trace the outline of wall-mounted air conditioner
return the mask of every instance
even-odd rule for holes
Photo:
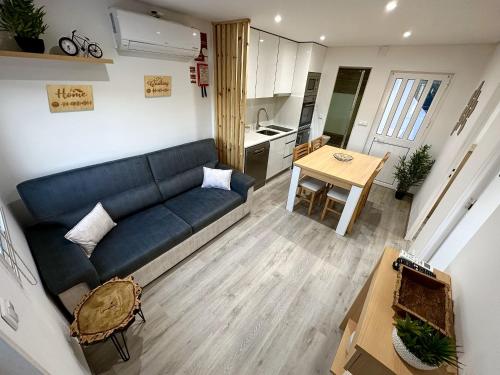
[[[141,14],[116,8],[110,8],[110,17],[117,49],[120,51],[146,53],[169,56],[177,60],[179,59],[188,61],[198,56],[200,49],[200,34],[199,30],[173,22],[153,17],[149,15]]]

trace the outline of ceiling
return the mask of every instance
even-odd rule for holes
[[[389,13],[384,10],[388,0],[211,0],[143,0],[145,2],[212,21],[219,21],[250,17],[252,26],[298,41],[314,41],[329,46],[361,46],[439,44],[495,43],[500,41],[500,0],[399,0],[396,9]],[[401,36],[407,29],[412,31],[412,36],[406,39]],[[275,23],[274,18],[277,13],[283,17],[281,23]],[[319,39],[320,35],[326,35],[324,42]]]

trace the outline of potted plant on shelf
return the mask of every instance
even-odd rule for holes
[[[32,0],[3,0],[0,4],[0,31],[7,31],[14,34],[14,38],[19,46],[23,51],[37,53],[44,53],[45,50],[44,41],[38,37],[47,30],[48,26],[42,21],[45,15],[44,6],[36,8]]]
[[[395,322],[392,335],[393,345],[396,351],[401,358],[412,367],[422,370],[433,370],[443,365],[450,365],[454,367],[459,368],[461,364],[458,360],[458,354],[456,348],[455,341],[451,338],[444,335],[427,323],[417,319],[412,319],[408,314],[405,319],[397,318]]]
[[[406,155],[400,157],[398,163],[395,167],[394,177],[398,180],[397,189],[395,195],[396,199],[402,199],[411,187],[419,185],[423,182],[429,173],[435,161],[430,154],[429,151],[431,147],[430,145],[423,145],[414,152],[407,161]]]

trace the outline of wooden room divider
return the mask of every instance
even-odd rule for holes
[[[244,160],[244,140],[246,113],[246,73],[248,49],[249,27],[250,19],[237,20],[214,23],[215,62],[214,66],[216,94],[216,143],[220,162],[239,170],[243,170]]]

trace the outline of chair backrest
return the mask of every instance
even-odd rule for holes
[[[384,165],[390,156],[391,153],[389,152],[387,152],[384,156],[376,169],[374,175],[375,173],[375,178],[384,166]]]
[[[307,143],[305,143],[295,147],[293,150],[293,160],[294,162],[299,159],[309,154],[309,144]]]
[[[322,139],[322,137],[318,137],[310,141],[310,145],[309,148],[310,148],[309,152],[312,152],[318,149],[323,146]]]

